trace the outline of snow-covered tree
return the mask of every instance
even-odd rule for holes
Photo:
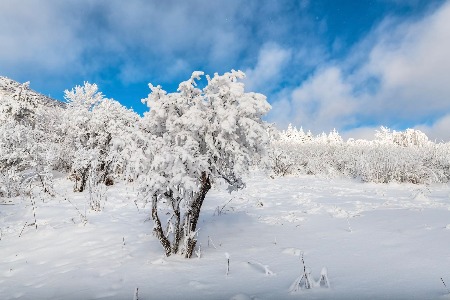
[[[13,95],[0,95],[0,195],[8,197],[14,196],[20,193],[24,189],[37,180],[41,183],[44,191],[48,192],[48,183],[51,179],[52,153],[52,147],[49,142],[46,132],[42,131],[40,127],[36,126],[38,117],[38,107],[30,106],[26,109],[14,93]],[[19,88],[25,88],[21,84]],[[46,108],[50,110],[54,108]]]
[[[97,85],[85,82],[83,86],[77,86],[70,91],[66,90],[65,95],[67,106],[62,115],[60,133],[62,137],[61,146],[61,157],[65,166],[69,168],[75,180],[75,191],[83,191],[89,178],[93,180],[94,184],[110,181],[109,176],[117,172],[122,173],[125,168],[126,161],[122,155],[125,145],[131,137],[130,133],[138,120],[138,116],[133,112],[125,108],[115,100],[107,99],[98,90]]]
[[[154,223],[154,232],[163,246],[167,256],[178,253],[190,258],[196,246],[197,224],[204,199],[214,182],[222,180],[229,184],[230,190],[244,187],[241,178],[247,171],[255,158],[264,155],[268,137],[265,124],[261,119],[271,108],[262,94],[244,92],[244,84],[238,81],[245,76],[242,72],[234,70],[221,76],[216,73],[212,78],[206,76],[208,84],[202,89],[196,88],[196,80],[200,79],[204,72],[194,72],[189,80],[181,83],[176,93],[167,93],[159,86],[149,85],[151,92],[147,98],[143,100],[151,110],[143,116],[141,126],[144,133],[139,142],[142,153],[135,156],[138,179],[142,187],[152,199],[152,216]],[[170,212],[168,220],[161,219],[167,214],[160,214],[161,209]]]
[[[350,139],[345,143],[334,129],[328,136],[324,133],[306,141],[300,138],[292,139],[294,129],[291,127],[279,134],[279,138],[271,141],[271,158],[273,175],[284,175],[294,173],[309,174],[332,177],[341,176],[358,178],[364,181],[381,183],[396,182],[426,183],[437,182],[448,182],[450,178],[450,143],[431,143],[424,133],[417,130],[409,129],[402,131],[392,131],[388,128],[382,126],[376,133],[376,140],[372,141]]]
[[[377,130],[375,136],[378,142],[383,143],[394,144],[405,147],[416,146],[421,147],[426,146],[429,142],[429,140],[425,133],[421,132],[420,130],[416,130],[408,128],[404,131],[394,131],[396,130],[391,131],[389,128],[381,126],[380,131]]]

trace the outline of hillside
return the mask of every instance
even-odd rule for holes
[[[0,76],[0,118],[2,117],[13,116],[16,120],[34,123],[36,110],[39,108],[62,108],[66,105],[64,103],[49,97],[30,89],[29,82],[24,83],[20,83],[6,77]]]

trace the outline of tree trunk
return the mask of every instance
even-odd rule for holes
[[[86,169],[81,175],[81,184],[80,182],[79,192],[83,192],[86,186],[87,181],[88,177],[88,170],[90,169]]]
[[[211,187],[211,183],[208,176],[203,171],[201,179],[201,187],[199,193],[195,197],[186,215],[187,225],[189,227],[184,229],[187,230],[186,238],[188,239],[185,242],[186,247],[185,251],[185,258],[190,258],[194,251],[197,241],[194,236],[191,236],[190,233],[195,232],[201,209],[204,200],[207,193]]]
[[[82,170],[79,172],[75,171],[75,177],[74,192],[83,192],[85,188],[87,181],[89,168],[85,168],[87,169]],[[80,179],[80,186],[78,186],[78,182]]]
[[[181,199],[171,199],[172,201],[173,216],[175,219],[175,224],[173,224],[175,230],[172,245],[172,252],[176,254],[179,250],[179,246],[183,236],[183,227],[179,225],[181,221],[180,206],[179,208]]]
[[[153,231],[163,247],[165,251],[165,255],[168,256],[175,253],[179,253],[185,256],[185,258],[190,258],[194,251],[197,240],[194,234],[195,233],[202,205],[206,195],[211,187],[211,183],[208,177],[204,171],[200,181],[201,187],[199,192],[195,194],[187,211],[184,215],[183,222],[181,222],[181,215],[180,206],[181,198],[174,198],[171,191],[165,193],[163,196],[170,202],[173,213],[171,218],[175,222],[172,224],[174,229],[172,243],[169,239],[169,233],[164,231],[161,221],[158,215],[158,195],[154,194],[152,198],[152,218],[154,222],[154,227]],[[180,247],[182,240],[185,244],[181,247]]]
[[[163,247],[165,251],[165,256],[170,256],[172,252],[171,251],[171,247],[170,242],[166,237],[164,234],[162,225],[157,212],[157,207],[158,195],[154,194],[152,197],[152,218],[154,222],[154,228],[153,230],[156,236],[159,240]]]

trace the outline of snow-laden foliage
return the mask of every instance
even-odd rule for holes
[[[427,136],[422,132],[418,130],[411,129],[407,129],[404,131],[392,131],[388,128],[382,126],[378,132],[377,130],[375,136],[378,142],[382,143],[393,144],[406,147],[410,146],[414,146],[423,147],[429,145],[430,143]]]
[[[399,182],[425,183],[446,182],[450,181],[450,144],[430,142],[424,133],[417,130],[409,129],[398,132],[382,127],[376,134],[376,140],[372,141],[350,139],[345,143],[335,130],[328,135],[324,134],[314,137],[310,134],[305,134],[302,129],[298,130],[290,126],[286,131],[280,132],[278,136],[273,138],[270,153],[272,170],[277,175],[285,175],[293,173],[321,175],[330,177],[341,176],[359,178],[363,181],[385,183],[394,181]]]
[[[7,120],[13,120],[19,123],[34,126],[38,120],[36,118],[36,113],[38,109],[42,109],[44,107],[48,109],[55,109],[62,108],[65,104],[51,99],[30,89],[30,83],[28,82],[22,84],[7,78],[0,76],[0,122],[3,122]]]
[[[192,254],[196,243],[196,225],[205,196],[215,181],[222,180],[229,184],[231,190],[243,187],[242,175],[246,173],[255,158],[263,155],[268,141],[265,123],[260,119],[271,109],[264,95],[253,93],[245,93],[243,83],[237,81],[245,76],[241,71],[233,71],[220,76],[216,74],[211,78],[207,76],[207,85],[202,89],[197,88],[196,83],[204,72],[194,72],[189,80],[181,83],[176,93],[167,93],[159,86],[149,85],[151,92],[144,101],[150,109],[141,120],[143,134],[137,142],[142,151],[140,155],[136,155],[135,172],[142,187],[152,199],[152,216],[155,223],[155,232],[165,249],[167,255],[179,252],[189,258]],[[167,221],[167,230],[157,214],[164,203],[170,211],[170,217]]]
[[[52,170],[67,171],[75,181],[75,191],[83,191],[87,183],[94,185],[101,183],[111,184],[116,176],[124,173],[131,154],[124,152],[125,146],[131,142],[131,134],[139,118],[137,114],[125,108],[116,101],[104,98],[95,84],[86,83],[66,92],[67,104],[61,104],[29,89],[29,83],[22,84],[0,77],[0,195],[11,197],[31,188],[30,184],[37,181],[42,185],[44,191],[49,191]]]
[[[124,171],[127,162],[124,150],[126,144],[130,142],[131,133],[139,117],[133,112],[125,108],[115,100],[106,99],[95,84],[86,83],[82,86],[77,86],[70,91],[66,90],[65,95],[67,106],[60,119],[62,124],[58,128],[61,139],[61,164],[69,169],[75,181],[74,191],[83,191],[89,178],[95,183],[104,183],[111,182],[113,176]]]
[[[44,138],[41,133],[23,125],[12,122],[1,124],[0,129],[1,134],[0,141],[0,196],[10,197],[15,196],[23,192],[27,192],[33,187],[31,187],[37,180],[44,192],[49,192],[51,188],[51,161],[52,159],[50,149],[46,148],[46,144]]]
[[[28,85],[20,86],[20,93],[0,94],[0,196],[11,197],[19,194],[22,192],[29,192],[32,184],[38,181],[43,191],[48,192],[51,188],[51,168],[53,161],[53,148],[49,143],[46,133],[39,128],[36,124],[39,117],[39,106],[27,105],[27,102],[20,101],[21,97],[29,99],[22,95],[26,93]]]

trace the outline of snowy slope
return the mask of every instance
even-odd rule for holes
[[[72,184],[63,178],[56,179],[58,195],[54,198],[44,197],[38,199],[16,198],[8,202],[0,198],[0,254],[0,299],[132,299],[137,287],[139,299],[450,299],[449,295],[440,278],[450,284],[450,187],[443,185],[426,186],[403,184],[364,184],[349,180],[329,180],[310,176],[269,179],[256,171],[247,181],[247,189],[230,195],[221,188],[211,191],[207,197],[199,226],[199,241],[201,245],[201,257],[188,260],[175,256],[165,258],[158,240],[151,234],[150,205],[145,206],[131,185],[117,184],[106,191],[107,198],[102,200],[103,211],[95,212],[88,209],[89,193],[75,194],[71,192]],[[301,254],[316,281],[323,267],[327,267],[331,287],[290,292],[289,288],[302,271]],[[230,258],[230,273],[226,276],[227,254]],[[36,216],[37,230],[34,226],[33,209]],[[275,274],[266,274],[262,265]]]
[[[19,105],[27,111],[26,116],[24,117],[30,118],[32,122],[37,108],[42,108],[42,107],[54,109],[59,109],[64,107],[66,105],[64,103],[51,98],[37,92],[29,88],[29,82],[21,84],[13,80],[6,77],[0,76],[0,107],[4,104],[11,99],[15,102],[14,105]],[[12,104],[11,101],[8,105]]]
[[[18,95],[20,92],[22,96],[25,96],[20,100],[26,101],[33,102],[38,105],[53,106],[62,106],[63,103],[30,89],[28,83],[21,84],[13,80],[6,77],[0,76],[0,95],[7,96],[11,96]]]

